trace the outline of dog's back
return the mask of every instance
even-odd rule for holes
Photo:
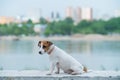
[[[75,70],[73,69],[78,70],[82,71],[83,70],[85,72],[87,72],[87,68],[82,66],[82,64],[81,64],[75,59],[70,55],[66,53],[66,52],[59,48],[55,46],[55,48],[52,54],[50,55],[55,57],[56,56],[57,63],[58,61],[60,65],[60,68],[64,70],[65,71],[71,69]]]

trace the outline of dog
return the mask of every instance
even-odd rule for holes
[[[49,75],[53,74],[53,72],[56,66],[57,70],[55,73],[58,74],[60,73],[60,69],[62,69],[64,72],[65,73],[73,75],[82,74],[82,73],[87,72],[87,68],[81,64],[75,59],[64,51],[56,46],[51,42],[50,41],[46,41],[42,40],[44,41],[40,41],[39,40],[38,45],[40,48],[39,54],[43,54],[47,53],[49,56],[51,62],[50,71],[48,74]]]

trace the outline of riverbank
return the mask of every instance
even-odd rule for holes
[[[17,40],[15,41],[20,40],[78,40],[91,41],[103,40],[107,40],[120,41],[120,35],[105,35],[93,34],[90,34],[86,35],[79,35],[65,36],[53,36],[47,37],[33,36],[22,36],[24,37],[16,36],[0,36],[0,40]]]
[[[21,71],[11,70],[2,70],[4,71],[0,71],[0,80],[120,80],[120,71],[94,71],[86,73],[79,75],[71,75],[63,73],[50,75],[46,75],[47,73],[47,71],[30,70]]]

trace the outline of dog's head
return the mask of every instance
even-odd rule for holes
[[[53,43],[49,41],[40,41],[39,40],[38,45],[40,48],[39,54],[42,54],[48,51]]]

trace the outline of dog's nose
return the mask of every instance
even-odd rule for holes
[[[41,50],[40,52],[39,50],[39,54],[42,54]]]

